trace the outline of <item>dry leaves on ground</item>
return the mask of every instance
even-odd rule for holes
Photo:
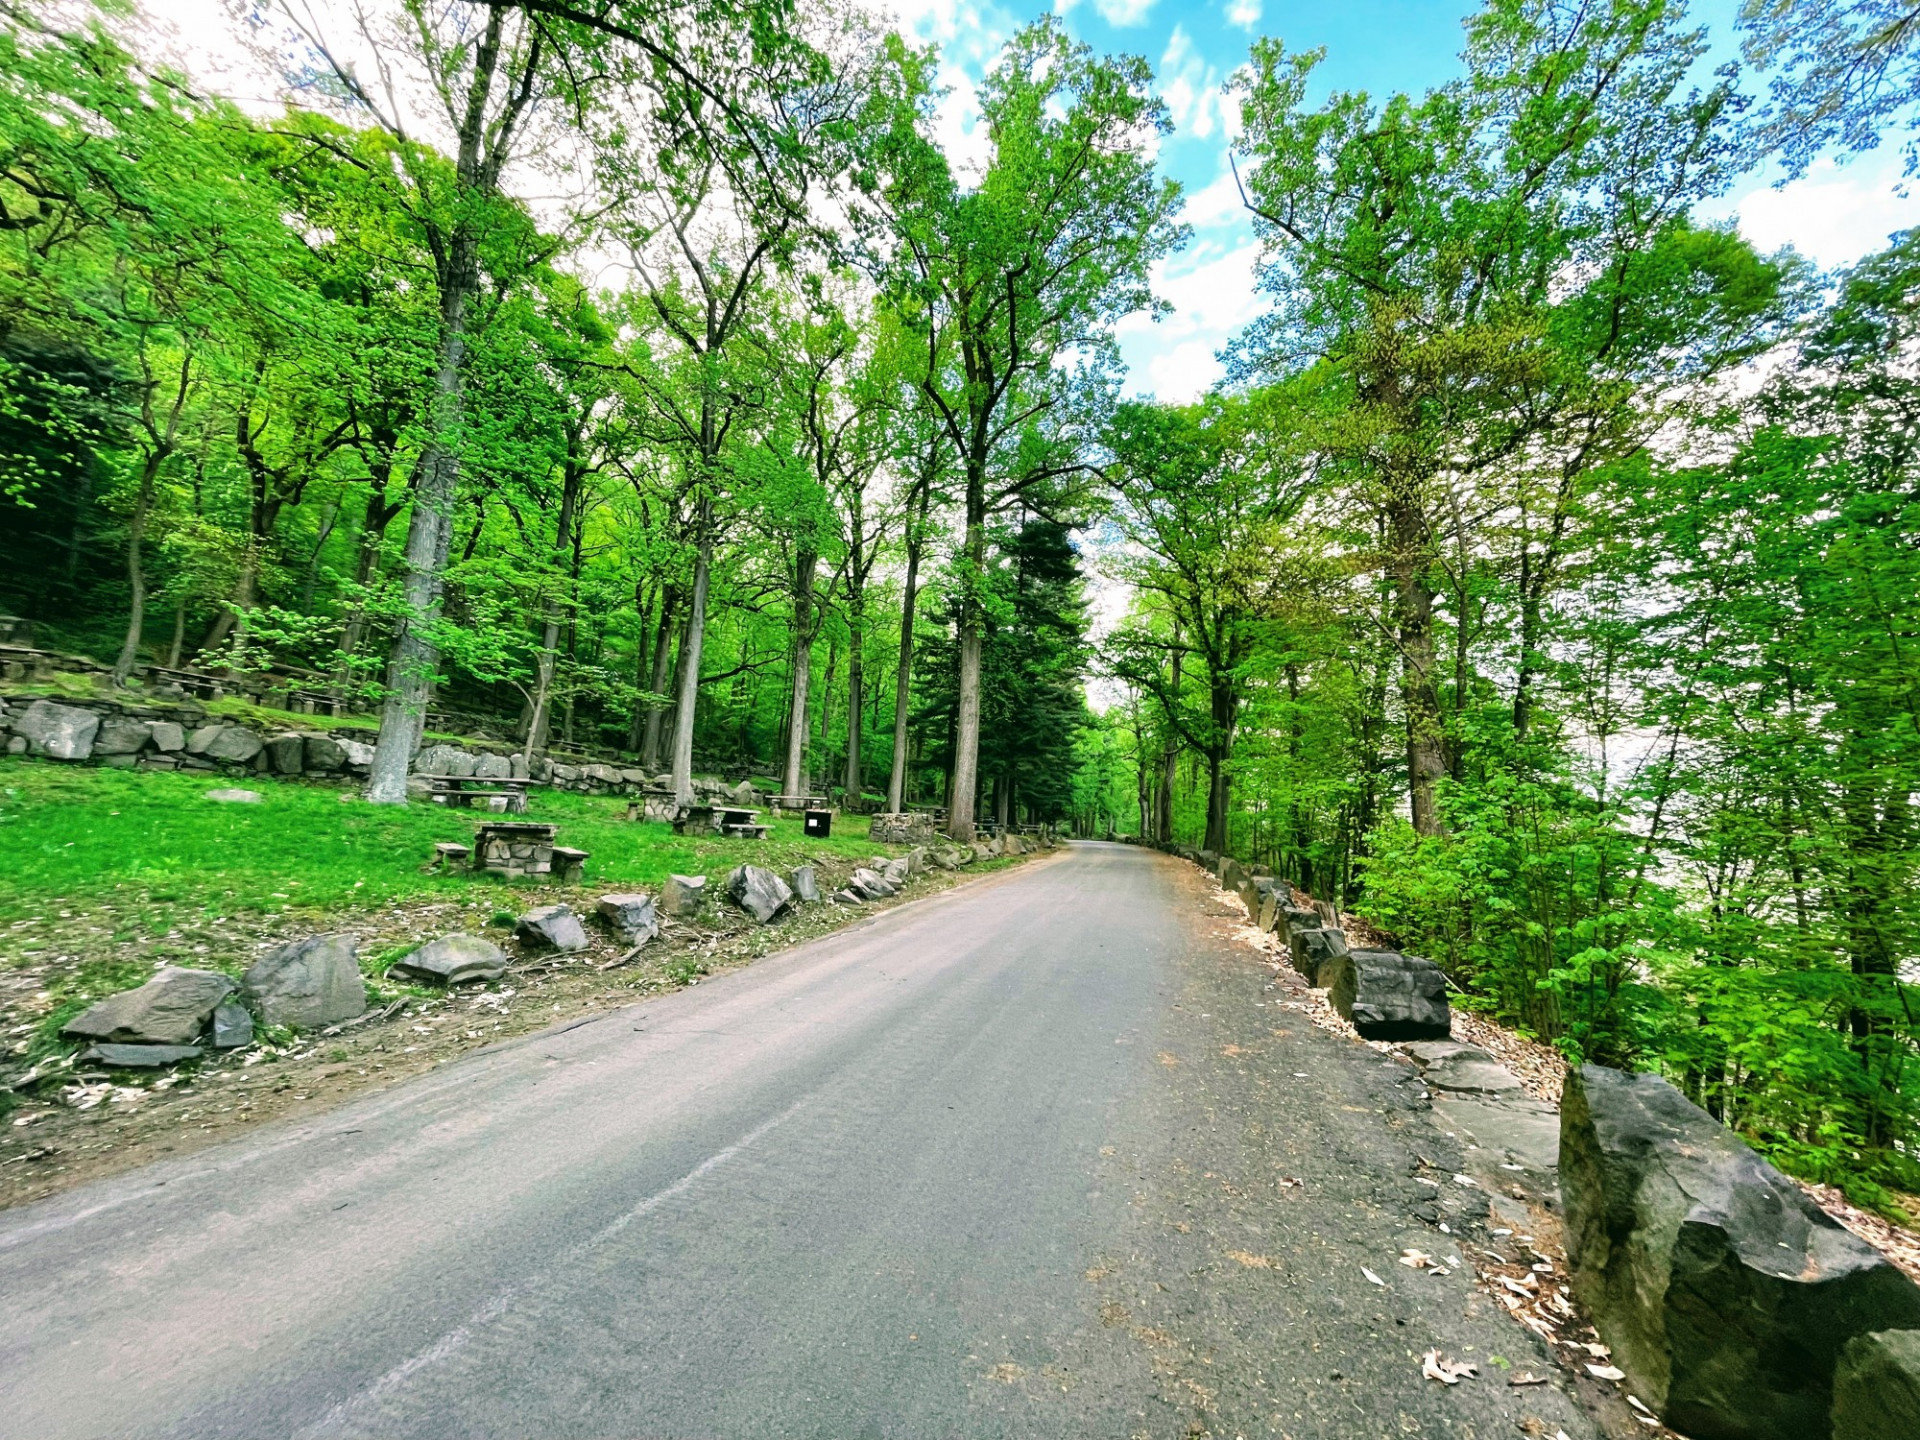
[[[1445,1359],[1437,1349],[1430,1349],[1423,1358],[1422,1372],[1425,1377],[1450,1386],[1459,1383],[1460,1379],[1479,1376],[1477,1366],[1469,1362],[1456,1362]]]

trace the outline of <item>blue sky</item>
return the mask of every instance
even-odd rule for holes
[[[1225,163],[1233,118],[1220,89],[1258,35],[1278,35],[1291,51],[1326,47],[1319,89],[1422,90],[1457,74],[1462,19],[1478,6],[1438,0],[1053,0],[1070,30],[1099,51],[1143,54],[1154,66],[1176,130],[1161,149],[1162,165],[1185,189],[1193,242],[1164,265],[1156,287],[1173,305],[1174,313],[1158,322],[1128,320],[1120,331],[1131,389],[1175,400],[1191,399],[1220,376],[1215,354],[1261,303],[1252,287],[1253,239]],[[1887,146],[1842,168],[1824,166],[1781,190],[1759,175],[1707,212],[1714,218],[1734,218],[1755,243],[1768,250],[1790,244],[1824,267],[1842,266],[1883,245],[1889,232],[1920,223],[1920,198],[1900,197],[1897,148]],[[943,138],[954,151],[968,151],[973,119],[966,92],[1010,33],[1040,7],[957,0],[891,0],[905,31],[940,44],[952,96],[943,115]],[[1717,52],[1729,58],[1737,52],[1732,22],[1739,0],[1703,0],[1692,7],[1696,23],[1708,25]]]

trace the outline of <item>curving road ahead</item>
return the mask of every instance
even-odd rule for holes
[[[1347,1436],[1512,1434],[1530,1416],[1586,1440],[1594,1426],[1555,1386],[1510,1390],[1497,1374],[1447,1390],[1419,1376],[1424,1348],[1550,1371],[1535,1342],[1459,1275],[1434,1279],[1392,1265],[1403,1246],[1447,1244],[1415,1211],[1435,1197],[1412,1172],[1460,1163],[1392,1064],[1281,1009],[1270,970],[1228,934],[1229,913],[1189,866],[1126,846],[1089,846],[960,888],[673,995],[483,1052],[328,1114],[0,1216],[0,1437],[602,1437]],[[1448,1195],[1456,1235],[1473,1208]]]

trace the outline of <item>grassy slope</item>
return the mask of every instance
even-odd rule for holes
[[[354,791],[297,781],[94,768],[6,757],[0,767],[0,968],[31,966],[70,946],[62,932],[85,919],[96,936],[103,921],[126,958],[91,944],[85,964],[48,979],[58,996],[102,993],[140,980],[153,964],[126,954],[183,927],[217,938],[224,920],[247,932],[276,914],[320,928],[326,916],[443,899],[469,905],[482,895],[498,910],[519,911],[552,897],[550,886],[466,871],[429,875],[419,873],[436,840],[470,841],[482,814],[417,802],[404,808],[368,806]],[[866,839],[864,823],[849,816],[845,832],[827,840],[806,839],[798,817],[777,819],[765,843],[677,837],[667,825],[627,823],[624,799],[587,797],[534,789],[525,819],[558,824],[560,843],[590,850],[585,884],[599,889],[655,888],[672,872],[720,877],[745,860],[783,872],[811,859],[863,859],[885,849]],[[235,970],[252,957],[249,947],[212,944],[195,963]],[[262,794],[259,805],[208,802],[205,791],[237,784]]]

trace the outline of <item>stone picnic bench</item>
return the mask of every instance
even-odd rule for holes
[[[525,778],[442,775],[419,776],[428,783],[430,797],[434,803],[462,807],[470,806],[474,800],[504,798],[506,802],[502,808],[509,813],[524,814],[527,807],[527,788],[533,782]]]
[[[726,805],[690,805],[681,808],[672,823],[674,832],[681,835],[718,834],[731,838],[766,839],[771,826],[758,822],[758,810]]]
[[[472,869],[493,871],[513,876],[554,875],[563,883],[581,883],[589,851],[556,845],[558,826],[531,822],[491,822],[478,826],[472,847],[453,842],[435,842],[433,856],[424,869],[450,871],[457,865],[471,861]]]

